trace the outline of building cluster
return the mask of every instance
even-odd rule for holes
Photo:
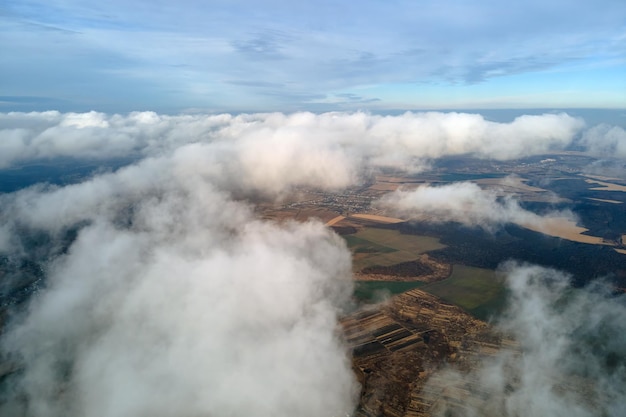
[[[307,208],[312,206],[318,208],[322,208],[342,214],[349,214],[369,212],[372,201],[376,199],[376,195],[365,194],[361,188],[357,190],[353,189],[349,189],[341,193],[337,193],[324,191],[307,191],[308,194],[316,195],[316,198],[309,199],[304,201],[294,202],[285,205],[281,208],[292,209]]]

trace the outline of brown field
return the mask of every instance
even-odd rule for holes
[[[370,220],[376,222],[389,224],[406,222],[402,219],[370,214],[353,214],[349,216],[352,217],[360,219]]]
[[[598,187],[590,188],[590,190],[605,191],[615,191],[626,192],[626,186],[607,182],[589,179],[587,179],[584,181],[590,184],[597,184],[602,186]]]
[[[427,236],[409,235],[404,235],[397,231],[384,229],[372,228],[363,228],[359,232],[345,237],[353,251],[353,263],[355,271],[359,271],[365,268],[373,266],[389,266],[401,263],[415,260],[422,254],[434,250],[440,249],[446,247],[436,238]],[[372,249],[359,249],[368,247]]]
[[[622,204],[622,202],[621,201],[611,200],[606,199],[592,198],[589,197],[586,199],[601,202],[603,202],[615,204]]]
[[[400,183],[389,183],[383,182],[381,183],[377,183],[369,187],[370,190],[383,191],[394,191],[402,184]]]
[[[299,211],[298,209],[265,209],[262,211],[263,219],[275,221],[280,222],[288,220],[292,220],[295,219]]]
[[[273,209],[269,208],[263,210],[263,218],[269,220],[277,221],[279,222],[289,220],[306,221],[312,219],[317,219],[325,223],[337,219],[339,213],[323,208],[319,208],[312,207],[308,208],[287,208]],[[342,219],[335,221],[338,222]]]
[[[322,208],[311,208],[309,209],[301,209],[296,216],[295,219],[299,221],[305,221],[314,218],[321,220],[323,222],[327,222],[337,217],[338,213],[334,211],[329,210]]]
[[[396,267],[404,265],[403,263],[391,265],[387,267],[382,265],[374,265],[372,268],[389,269],[389,275],[378,273],[372,273],[366,270],[362,273],[358,272],[354,273],[354,280],[359,281],[374,281],[411,282],[418,281],[428,283],[439,281],[448,278],[452,271],[452,265],[436,260],[426,254],[422,254],[414,260],[404,264],[414,263],[416,267],[422,267],[426,272],[416,275],[411,274],[407,275],[400,274]]]
[[[583,233],[589,230],[579,226],[577,226],[575,222],[566,218],[547,218],[540,225],[532,224],[519,224],[519,225],[528,229],[548,235],[582,243],[601,245],[613,245],[610,243],[605,241],[600,237],[585,235]]]
[[[444,248],[446,246],[439,242],[439,239],[427,236],[401,234],[400,231],[375,228],[364,228],[354,236],[400,251],[408,251],[412,252],[416,255],[430,251]]]
[[[423,417],[437,415],[437,405],[442,401],[465,401],[470,392],[465,386],[467,381],[458,381],[452,386],[439,390],[437,386],[424,389],[428,378],[441,366],[453,366],[457,369],[466,371],[478,366],[481,360],[497,352],[506,345],[516,351],[516,342],[496,333],[489,325],[472,317],[460,309],[418,289],[413,289],[374,307],[357,311],[343,318],[341,322],[347,342],[353,353],[353,367],[362,389],[355,417],[386,416],[402,416]]]
[[[621,254],[625,254],[626,256],[626,249],[619,249],[615,248],[614,250],[617,252]]]
[[[339,222],[345,219],[345,216],[339,215],[330,220],[326,222],[326,226],[330,226],[334,225]]]
[[[590,178],[603,181],[624,181],[624,179],[623,178],[609,177],[597,175],[581,175],[587,178]]]

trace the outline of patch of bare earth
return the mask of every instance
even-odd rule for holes
[[[601,187],[590,188],[590,190],[607,191],[615,191],[626,192],[626,186],[607,182],[589,179],[587,179],[584,181],[590,184],[597,184],[601,186]]]
[[[398,183],[377,183],[369,187],[370,190],[379,191],[395,191],[402,184]]]
[[[368,220],[380,223],[390,224],[399,223],[405,222],[405,220],[397,218],[390,217],[379,215],[369,214],[365,214],[359,213],[361,214],[353,214],[349,217]]]
[[[339,215],[326,222],[326,226],[332,226],[341,221],[345,219],[345,216],[341,215]]]
[[[271,220],[280,222],[288,220],[305,221],[315,219],[326,223],[339,217],[337,212],[322,208],[309,207],[305,208],[281,208],[277,209],[267,208],[262,210],[263,218],[267,220]],[[342,219],[340,219],[335,222],[338,222]]]
[[[430,375],[447,363],[462,371],[470,371],[482,357],[495,354],[503,344],[513,345],[512,341],[503,338],[486,323],[474,318],[460,309],[418,289],[414,289],[390,299],[387,303],[352,313],[341,320],[346,339],[353,352],[353,368],[362,388],[358,409],[355,415],[359,417],[388,416],[408,416],[419,417],[430,416],[438,400],[438,396],[423,390]],[[445,396],[457,395],[446,391]]]
[[[601,202],[602,202],[614,204],[622,204],[622,202],[621,201],[605,199],[593,198],[589,197],[586,199]]]
[[[366,268],[360,272],[354,273],[354,279],[358,281],[396,281],[409,282],[416,281],[428,283],[442,280],[448,278],[452,271],[452,265],[450,264],[435,260],[426,254],[422,254],[416,259],[412,261],[389,266],[378,266]]]
[[[539,224],[528,223],[519,225],[522,227],[548,235],[582,243],[611,246],[613,244],[602,239],[604,238],[582,234],[588,231],[588,229],[576,225],[576,224],[573,220],[561,217],[543,219],[544,220]]]

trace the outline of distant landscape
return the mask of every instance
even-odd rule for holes
[[[537,156],[509,162],[489,162],[470,158],[449,158],[438,161],[431,171],[409,176],[392,173],[377,176],[369,185],[338,195],[326,193],[303,197],[298,201],[265,211],[267,216],[279,218],[310,216],[330,220],[333,228],[344,238],[353,254],[353,267],[358,276],[357,297],[366,300],[380,300],[384,293],[390,295],[415,287],[419,287],[458,305],[482,319],[487,319],[504,305],[505,292],[497,275],[497,266],[508,260],[532,263],[565,271],[571,274],[574,285],[581,286],[600,278],[613,283],[616,291],[626,291],[626,261],[623,237],[626,232],[626,195],[624,187],[626,178],[608,178],[585,172],[595,159],[576,152]],[[434,222],[430,219],[396,219],[369,204],[385,193],[404,187],[411,189],[423,184],[443,185],[463,181],[473,182],[502,196],[514,195],[524,209],[539,213],[570,208],[584,228],[579,227],[575,221],[563,220],[558,227],[538,227],[510,224],[492,231],[455,222]],[[447,274],[439,277],[440,283],[425,285],[423,278],[431,273],[420,261],[420,254],[427,254],[431,260],[440,264]],[[455,294],[466,294],[469,286],[468,301]]]

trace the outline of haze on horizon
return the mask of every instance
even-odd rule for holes
[[[7,0],[0,8],[0,42],[4,54],[0,66],[0,111],[102,111],[110,113],[150,110],[162,113],[199,112],[233,112],[363,110],[382,112],[397,109],[593,108],[626,108],[626,5],[620,0],[570,2],[534,0],[517,5],[491,0],[468,2],[463,0],[414,2],[408,1],[379,2],[369,0],[356,3],[263,1],[164,2]]]

